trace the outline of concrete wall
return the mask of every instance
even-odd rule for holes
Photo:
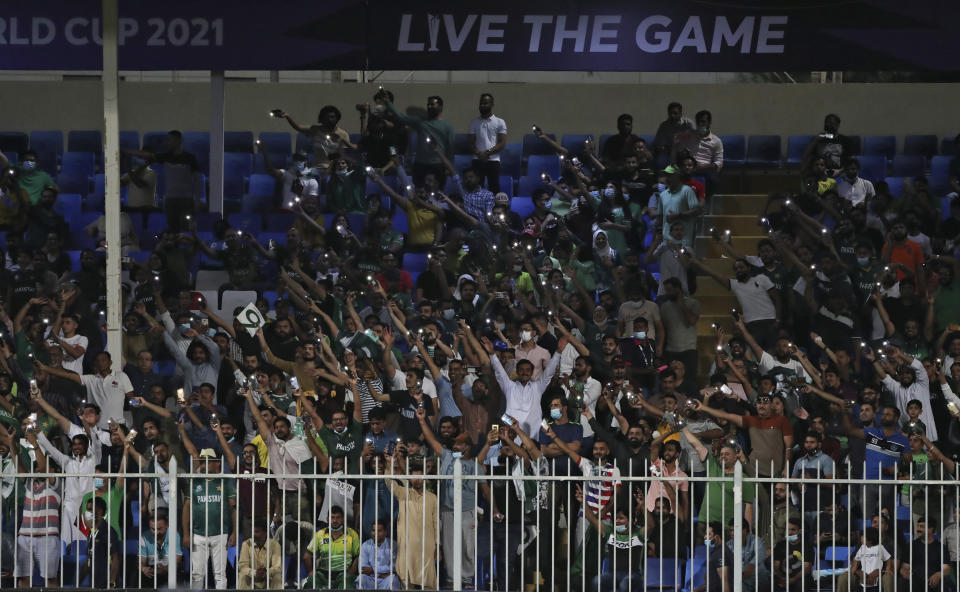
[[[535,123],[548,131],[576,133],[613,133],[617,114],[629,111],[634,117],[634,131],[651,134],[664,117],[666,104],[673,99],[682,102],[688,115],[703,107],[713,111],[715,133],[772,134],[806,134],[818,132],[826,112],[836,112],[843,118],[842,131],[853,135],[927,133],[952,136],[960,131],[960,84],[828,84],[582,85],[512,84],[491,85],[459,84],[450,85],[416,84],[390,86],[401,106],[423,107],[427,95],[439,94],[446,100],[446,117],[462,132],[476,113],[478,94],[488,90],[496,96],[496,113],[506,120],[515,141]],[[269,108],[285,108],[303,125],[314,121],[321,105],[328,103],[336,104],[345,115],[342,124],[349,132],[358,131],[359,126],[354,104],[370,98],[378,85],[226,82],[226,130],[289,131],[287,124],[267,117]],[[56,82],[1,82],[0,86],[3,108],[0,112],[0,130],[63,129],[102,129],[100,82],[93,79]],[[143,132],[169,129],[204,130],[209,128],[209,88],[207,84],[123,82],[120,87],[120,128]]]

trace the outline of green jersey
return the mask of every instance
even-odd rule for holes
[[[191,532],[196,535],[211,536],[230,533],[232,529],[230,506],[230,500],[235,502],[236,496],[233,483],[222,478],[214,479],[194,479],[190,484],[191,517],[192,523]]]
[[[317,570],[334,573],[344,571],[350,567],[354,560],[360,553],[360,536],[353,530],[344,526],[345,532],[338,538],[332,540],[330,529],[326,528],[319,531],[311,541],[307,549],[314,557],[314,562]]]
[[[725,474],[722,467],[713,456],[708,456],[705,462],[708,477],[727,477],[722,481],[710,481],[707,485],[705,500],[700,509],[698,520],[701,524],[708,524],[713,521],[719,521],[723,524],[729,524],[735,510],[740,511],[740,507],[734,505],[734,500],[733,474]],[[756,495],[754,483],[743,482],[742,504],[754,503]]]

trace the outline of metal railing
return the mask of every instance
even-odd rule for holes
[[[861,576],[892,589],[912,589],[921,576],[929,581],[925,589],[956,590],[955,574],[960,568],[960,484],[944,465],[930,466],[921,479],[854,479],[848,463],[835,478],[788,478],[757,475],[759,468],[735,464],[727,469],[712,461],[706,474],[688,476],[644,465],[636,476],[608,465],[600,475],[562,475],[567,462],[535,463],[508,461],[496,475],[484,472],[474,459],[450,461],[444,457],[375,472],[322,472],[306,463],[301,474],[236,474],[224,463],[223,473],[179,472],[173,457],[164,476],[144,471],[78,474],[48,473],[4,473],[0,533],[14,541],[0,545],[0,568],[21,565],[16,575],[58,562],[56,581],[63,586],[92,586],[102,580],[99,539],[83,546],[89,524],[61,524],[61,531],[70,535],[53,559],[51,547],[21,540],[25,496],[28,510],[52,478],[62,492],[68,480],[105,479],[99,495],[108,508],[102,527],[117,530],[119,543],[107,536],[108,569],[116,571],[116,587],[208,587],[279,588],[292,581],[297,588],[361,588],[389,577],[394,586],[490,590],[698,590],[797,590],[861,588],[848,568],[856,559],[861,571],[889,553],[894,567],[881,560],[880,573]],[[152,556],[143,554],[140,541],[149,538],[151,509],[144,483],[155,500],[166,482],[169,544],[154,540]],[[278,542],[283,559],[279,583],[270,571],[278,547],[265,543],[265,575],[253,544],[243,546],[260,520],[269,523],[268,539]],[[384,520],[390,565],[383,565],[381,553],[363,555],[375,519]],[[181,576],[177,532],[189,537],[190,575]],[[302,479],[298,492],[279,492],[277,479]],[[243,511],[230,512],[231,493],[245,489]],[[345,511],[343,532],[330,534],[329,525],[337,522],[335,505]],[[210,587],[205,555],[199,544],[208,545],[216,578]],[[944,553],[939,578],[929,563],[938,547]],[[59,508],[60,519],[83,515],[87,508]],[[220,504],[219,515],[211,515],[206,506],[213,504]],[[165,581],[157,575],[164,562],[168,567]],[[881,544],[887,553],[863,549]],[[91,480],[86,494],[98,497]],[[241,562],[254,567],[241,576]],[[491,498],[507,507],[493,509]],[[432,461],[443,471],[432,475]]]

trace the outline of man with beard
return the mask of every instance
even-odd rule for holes
[[[202,479],[191,479],[189,485],[189,501],[184,504],[182,515],[182,531],[186,533],[181,541],[191,552],[191,588],[198,589],[206,586],[208,556],[212,561],[216,590],[226,589],[226,549],[235,544],[236,538],[236,496],[233,481],[215,476],[221,473],[221,463],[212,449],[203,449],[196,459],[195,471],[209,476]]]
[[[102,411],[98,424],[100,428],[107,428],[110,419],[118,419],[122,417],[124,404],[133,394],[133,388],[125,373],[111,370],[112,362],[109,352],[101,351],[95,356],[93,366],[95,370],[95,374],[78,375],[62,369],[45,366],[34,360],[35,367],[56,376],[67,378],[87,388],[87,399],[96,403],[98,412]]]
[[[450,123],[442,119],[444,104],[442,97],[436,95],[428,97],[426,106],[427,118],[422,118],[405,115],[398,110],[385,94],[379,94],[374,98],[378,104],[385,104],[389,112],[396,121],[412,128],[418,133],[418,143],[413,171],[414,185],[421,186],[427,173],[432,173],[443,182],[445,170],[435,150],[444,153],[447,158],[452,161],[454,157],[455,129]]]
[[[400,293],[408,295],[412,300],[414,286],[412,277],[408,271],[397,267],[397,256],[390,251],[386,251],[381,254],[380,261],[380,272],[373,277],[380,285],[383,290],[392,294]]]
[[[218,346],[206,335],[201,334],[193,328],[189,328],[184,332],[184,336],[189,339],[194,339],[185,355],[168,332],[164,332],[163,338],[168,351],[183,372],[184,379],[183,386],[186,393],[198,392],[200,385],[207,383],[216,386],[219,376],[221,357]]]
[[[801,170],[805,172],[805,176],[809,176],[814,160],[818,158],[824,159],[829,177],[838,175],[845,159],[853,155],[853,146],[848,137],[838,132],[841,121],[838,115],[832,113],[825,116],[822,133],[812,139],[804,151]]]
[[[222,250],[212,250],[196,233],[195,227],[193,231],[194,244],[200,248],[206,256],[214,260],[222,262],[229,275],[229,283],[221,286],[221,290],[231,289],[236,290],[255,289],[259,275],[255,249],[244,243],[246,237],[243,232],[233,229],[227,231],[225,237],[226,248]]]
[[[470,121],[468,136],[469,142],[473,147],[474,160],[472,166],[487,183],[487,188],[494,194],[500,191],[500,152],[506,147],[507,139],[507,127],[505,121],[493,114],[494,98],[490,93],[484,93],[480,96],[478,109],[481,116]]]
[[[819,375],[802,352],[786,338],[778,338],[774,343],[774,349],[772,354],[764,350],[754,337],[741,316],[734,324],[741,332],[744,338],[758,360],[758,371],[761,375],[774,374],[781,374],[785,376],[795,376],[806,381],[812,381],[814,376]]]
[[[689,515],[689,481],[681,480],[689,476],[679,468],[679,460],[682,451],[679,441],[675,439],[663,441],[669,436],[676,432],[676,425],[675,430],[667,434],[662,434],[651,443],[650,454],[654,458],[650,466],[650,474],[656,477],[679,478],[679,481],[669,481],[657,479],[651,482],[645,494],[646,506],[647,511],[657,514],[656,502],[667,502],[667,512],[675,514],[681,523],[686,523]]]
[[[268,363],[289,375],[296,377],[301,388],[306,392],[312,393],[314,389],[314,380],[316,364],[316,344],[312,342],[306,342],[298,343],[294,353],[293,361],[289,361],[274,354],[268,342],[264,337],[263,328],[257,330],[256,336],[265,355]],[[282,410],[286,413],[286,407]]]
[[[592,368],[589,356],[580,355],[576,359],[571,377],[560,387],[564,390],[566,398],[573,401],[575,407],[581,411],[588,409],[592,415],[597,413],[597,403],[601,396],[602,386],[598,380],[592,377]],[[593,438],[593,430],[587,425],[583,425],[583,443],[588,447],[592,446]]]
[[[669,364],[672,360],[678,360],[682,362],[686,370],[693,376],[697,375],[698,362],[697,341],[697,323],[700,317],[700,302],[683,294],[680,280],[676,278],[669,278],[663,281],[664,296],[659,304],[660,314],[666,336],[664,350],[664,361]]]
[[[261,475],[257,477],[237,479],[237,492],[238,496],[237,511],[239,516],[241,537],[246,538],[250,535],[251,526],[257,517],[264,517],[264,511],[269,512],[275,516],[280,509],[275,482],[267,477],[269,471],[260,464],[258,450],[254,444],[248,443],[243,446],[240,456],[235,455],[229,448],[225,450],[225,456],[229,467],[239,475]]]
[[[158,441],[153,446],[152,459],[142,470],[146,473],[153,473],[157,474],[157,479],[143,479],[142,484],[141,520],[146,519],[155,514],[157,509],[169,507],[170,497],[169,462],[172,456],[171,449],[166,442]],[[138,473],[141,469],[135,469]],[[143,466],[141,457],[141,467]]]
[[[526,359],[519,360],[516,365],[517,380],[511,380],[498,357],[493,355],[495,346],[488,338],[484,337],[481,344],[489,357],[495,377],[506,399],[506,414],[518,419],[520,425],[516,427],[529,435],[535,434],[539,427],[542,419],[541,396],[545,388],[552,378],[560,362],[560,354],[554,354],[539,377],[534,379],[534,364]],[[567,345],[566,336],[561,336],[558,341],[558,351],[562,351]]]
[[[895,479],[899,462],[902,454],[909,450],[909,439],[901,432],[899,424],[900,410],[894,406],[885,406],[882,411],[881,420],[881,427],[853,427],[848,414],[843,414],[844,428],[850,440],[852,450],[855,440],[862,440],[865,444],[863,478],[869,481],[890,480]],[[852,495],[860,500],[852,500],[851,507],[860,506],[860,511],[855,515],[875,516],[881,506],[891,514],[895,509],[895,485],[867,485],[853,488]],[[861,407],[861,421],[868,425],[866,419],[871,419],[868,406],[865,402]]]
[[[614,164],[626,155],[632,151],[635,140],[640,139],[632,133],[633,119],[632,115],[624,113],[617,117],[617,134],[610,136],[603,145],[601,151],[601,156],[603,160],[608,166]]]
[[[653,143],[654,156],[659,157],[668,157],[672,150],[677,135],[684,132],[691,130],[695,127],[693,120],[683,116],[683,108],[681,104],[677,102],[670,102],[667,108],[667,119],[659,124]]]
[[[935,259],[942,262],[936,269],[938,276],[938,288],[933,292],[934,324],[937,331],[944,330],[948,325],[960,323],[960,287],[959,283],[954,281],[956,276],[956,260],[951,257],[936,254]]]
[[[888,262],[890,267],[897,271],[897,280],[901,280],[905,277],[913,277],[916,281],[915,285],[925,286],[924,257],[922,247],[907,238],[907,227],[904,220],[899,218],[893,222],[889,234],[881,252],[882,259]]]
[[[549,396],[549,409],[550,419],[547,423],[560,440],[576,452],[580,451],[585,438],[583,426],[579,423],[569,421],[568,400],[553,387],[547,391],[554,390]],[[539,435],[539,442],[541,446],[541,453],[551,464],[553,475],[569,475],[571,466],[566,454],[559,446],[554,445],[543,428]],[[584,408],[584,417],[589,413],[589,409]]]
[[[872,351],[865,352],[864,356],[873,366],[887,391],[894,396],[899,409],[907,409],[908,403],[915,399],[921,402],[922,408],[920,415],[920,419],[927,428],[927,435],[932,442],[938,440],[938,434],[930,403],[929,380],[927,373],[920,360],[914,358],[906,354],[896,346],[891,346],[886,349],[886,360],[877,359]],[[888,374],[893,374],[893,364],[900,364],[896,380]]]

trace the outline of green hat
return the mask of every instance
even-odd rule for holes
[[[680,172],[678,168],[673,165],[669,165],[664,169],[663,173],[670,175],[675,174]]]

